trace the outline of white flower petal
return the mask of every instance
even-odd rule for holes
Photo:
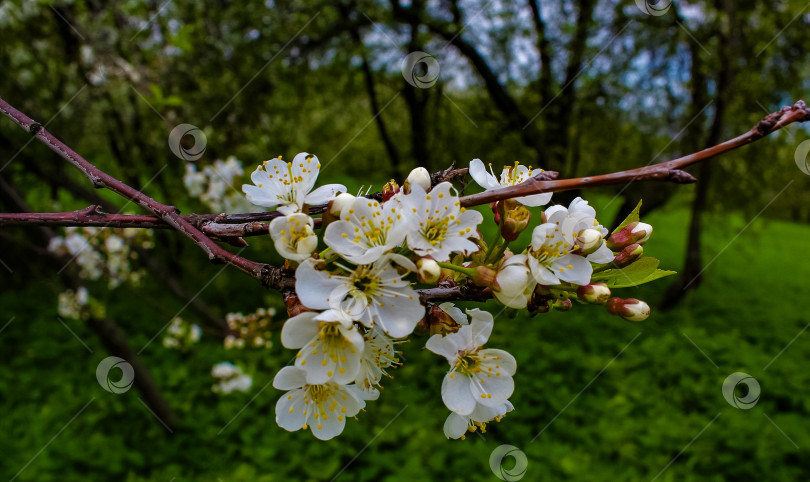
[[[486,343],[490,336],[493,328],[494,322],[493,315],[489,312],[480,310],[477,308],[465,310],[471,319],[470,326],[471,327],[472,345],[477,348],[482,346]]]
[[[289,431],[296,431],[301,429],[306,422],[305,407],[304,399],[305,391],[301,389],[295,389],[284,394],[278,401],[275,409],[276,417],[276,421],[279,426]]]
[[[444,425],[444,434],[449,439],[458,439],[466,434],[468,426],[468,421],[466,417],[453,412],[452,411],[447,418]]]
[[[306,204],[311,205],[320,205],[325,204],[332,200],[340,193],[345,193],[347,190],[345,186],[340,184],[328,184],[319,187],[308,194],[305,199]]]
[[[302,304],[311,309],[325,310],[330,308],[329,295],[338,288],[346,283],[341,277],[331,275],[327,272],[315,269],[315,260],[309,259],[301,263],[296,271],[296,292]]]
[[[304,371],[292,366],[286,366],[279,371],[274,378],[273,383],[274,388],[281,390],[290,390],[304,386],[306,383],[306,376]]]
[[[534,207],[546,205],[550,201],[552,197],[552,193],[542,193],[538,194],[515,198],[515,200],[528,207]]]
[[[470,389],[470,381],[468,377],[455,373],[449,373],[444,379],[442,386],[442,398],[447,408],[454,412],[464,415],[471,413],[475,409],[476,402]]]
[[[300,348],[309,342],[318,335],[319,329],[319,322],[315,319],[319,314],[316,312],[304,312],[287,320],[282,327],[281,336],[282,345],[287,348],[294,349]]]
[[[579,285],[584,285],[589,284],[593,270],[592,266],[588,260],[582,256],[572,255],[565,255],[556,260],[553,266],[558,278],[567,282]]]
[[[469,324],[469,321],[467,317],[461,309],[457,307],[451,302],[446,302],[438,305],[440,309],[446,313],[457,323],[461,325]]]
[[[483,163],[480,159],[473,159],[470,163],[468,172],[473,179],[483,188],[487,190],[500,187],[500,185],[495,177],[491,173],[487,171]]]
[[[512,394],[514,390],[514,382],[512,377],[503,373],[498,375],[480,372],[471,376],[467,379],[468,386],[474,401],[483,405],[490,407],[498,406],[505,403]]]
[[[487,349],[483,349],[478,352],[482,357],[487,357],[482,360],[482,367],[486,372],[488,368],[493,368],[492,372],[495,373],[500,372],[513,377],[517,367],[515,358],[509,353],[503,350],[489,348]]]

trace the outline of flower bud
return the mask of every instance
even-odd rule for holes
[[[652,225],[645,223],[639,222],[636,227],[632,231],[632,233],[638,235],[643,233],[642,237],[635,242],[642,245],[648,241],[653,231]]]
[[[531,218],[531,212],[523,205],[512,200],[504,200],[499,203],[499,214],[501,215],[500,228],[500,232],[503,238],[509,242],[515,241],[521,233],[527,228]]]
[[[587,285],[579,286],[577,290],[577,295],[580,300],[593,304],[605,304],[610,298],[611,292],[605,283],[597,282],[599,283],[592,283]]]
[[[382,201],[385,202],[389,200],[396,194],[400,191],[400,187],[396,181],[392,179],[382,187]]]
[[[614,258],[613,263],[617,268],[622,268],[631,264],[640,258],[643,254],[643,247],[638,244],[633,244],[626,247]]]
[[[416,264],[417,268],[417,275],[419,282],[429,284],[434,284],[438,281],[441,274],[441,268],[436,261],[429,257],[419,258]]]
[[[503,262],[495,277],[495,281],[492,287],[493,294],[501,303],[508,307],[515,308],[526,308],[534,290],[536,283],[532,276],[527,264],[528,260],[525,255],[516,255]]]
[[[607,241],[607,246],[614,252],[619,251],[632,244],[644,244],[650,237],[652,233],[652,226],[646,223],[634,222],[627,225],[619,231],[611,235]]]
[[[610,313],[621,317],[628,321],[637,322],[643,321],[649,317],[650,313],[650,308],[648,304],[635,298],[621,299],[623,298],[614,297],[609,300],[606,305],[607,311]]]
[[[444,335],[457,332],[461,326],[452,316],[438,306],[434,305],[430,305],[426,319],[427,321],[429,331],[429,335],[439,334]]]
[[[569,299],[557,299],[552,304],[552,308],[558,311],[569,311],[572,307],[572,301]]]
[[[494,270],[485,266],[476,266],[474,270],[474,274],[472,278],[473,283],[478,286],[483,287],[491,287],[496,281],[497,272]]]
[[[578,247],[577,254],[586,255],[591,254],[601,247],[603,238],[601,232],[595,229],[585,229],[579,233],[575,241]]]
[[[329,205],[328,212],[333,215],[339,217],[344,207],[352,203],[356,197],[350,194],[346,193],[341,193],[332,200]]]
[[[431,180],[430,173],[423,167],[417,167],[410,172],[404,184],[405,191],[410,193],[410,186],[416,184],[422,187],[425,192],[429,191],[431,187]]]

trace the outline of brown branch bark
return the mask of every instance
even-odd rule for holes
[[[0,225],[75,225],[80,219],[103,226],[164,228],[168,225],[190,238],[209,255],[209,259],[230,264],[257,279],[265,286],[280,291],[295,289],[294,272],[249,260],[233,254],[220,247],[210,236],[231,239],[264,233],[268,225],[262,222],[281,215],[275,212],[226,215],[180,215],[174,207],[162,204],[96,168],[32,120],[0,98],[0,111],[35,136],[62,157],[77,167],[98,187],[107,188],[149,210],[155,216],[112,215],[100,212],[96,206],[68,213],[8,214],[0,215]],[[521,184],[461,197],[461,204],[466,207],[487,204],[496,201],[546,192],[558,192],[584,188],[612,185],[639,180],[644,181],[654,180],[689,184],[697,179],[681,169],[754,142],[791,123],[810,121],[810,112],[801,99],[795,105],[783,107],[780,111],[769,114],[745,134],[695,153],[676,159],[635,169],[594,176],[557,180],[557,172],[547,171]],[[421,300],[430,301],[489,298],[492,294],[485,291],[472,292],[466,285],[451,288],[439,287],[419,291]],[[466,170],[452,167],[434,174],[430,180],[435,183],[465,174]],[[312,214],[325,212],[326,206],[314,206],[308,211]]]
[[[47,131],[43,126],[27,116],[0,98],[0,111],[47,146],[53,151],[76,167],[98,188],[106,188],[137,204],[151,212],[192,240],[196,244],[205,251],[211,261],[228,263],[259,280],[263,280],[264,273],[271,267],[233,254],[221,247],[178,213],[176,208],[160,203],[141,192],[103,172]]]
[[[692,154],[672,160],[635,169],[594,176],[556,180],[545,180],[534,178],[520,184],[462,197],[461,204],[466,207],[480,205],[507,199],[545,192],[558,192],[576,189],[613,185],[634,181],[663,181],[679,183],[689,183],[697,181],[694,177],[682,169],[693,164],[710,159],[724,153],[756,141],[792,123],[810,121],[810,113],[804,101],[800,100],[792,106],[785,106],[779,111],[769,114],[747,132],[734,138]]]

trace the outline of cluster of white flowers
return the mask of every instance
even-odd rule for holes
[[[190,195],[199,199],[214,212],[223,213],[234,213],[247,211],[250,205],[236,188],[232,187],[244,174],[241,161],[230,155],[225,161],[217,160],[211,165],[205,167],[199,172],[195,163],[187,163],[183,181]]]
[[[385,371],[402,363],[394,346],[412,334],[432,334],[425,347],[448,360],[451,368],[441,387],[442,399],[451,412],[444,426],[448,438],[463,438],[466,431],[480,429],[514,409],[509,399],[514,390],[515,358],[503,350],[483,348],[494,326],[492,314],[474,308],[465,312],[449,303],[438,305],[422,302],[416,284],[452,286],[464,282],[480,292],[490,293],[509,308],[528,308],[534,313],[553,308],[564,310],[570,306],[569,292],[579,301],[606,305],[609,312],[636,321],[643,318],[643,302],[610,297],[610,290],[603,283],[592,283],[592,277],[620,259],[627,265],[641,257],[637,247],[649,238],[650,227],[637,222],[621,231],[627,236],[606,238],[608,231],[597,222],[594,208],[578,197],[568,207],[552,206],[541,213],[542,222],[533,229],[531,243],[518,254],[507,248],[530,223],[530,209],[550,202],[551,193],[541,193],[492,204],[499,230],[494,240],[487,244],[478,228],[485,217],[478,210],[466,210],[451,182],[434,183],[424,167],[413,170],[401,187],[391,180],[380,197],[348,194],[344,185],[330,184],[314,189],[321,165],[316,156],[302,152],[285,164],[280,157],[264,162],[250,175],[253,183],[242,186],[248,200],[255,205],[277,208],[281,215],[271,222],[268,230],[277,250],[295,272],[296,306],[287,305],[292,316],[281,329],[281,341],[284,347],[298,350],[294,365],[283,368],[272,381],[275,388],[287,391],[276,404],[276,420],[281,427],[291,431],[309,428],[318,439],[329,440],[343,431],[347,417],[353,417],[370,401],[378,399]],[[486,190],[519,184],[542,172],[517,164],[504,168],[499,179],[477,159],[470,163],[469,174]],[[327,205],[318,227],[308,207]]]
[[[66,227],[64,237],[59,236],[51,238],[48,248],[49,251],[66,256],[71,256],[80,267],[80,276],[85,279],[96,280],[104,277],[108,282],[109,288],[115,288],[125,282],[137,283],[143,278],[143,270],[132,270],[130,262],[137,258],[137,252],[132,249],[134,245],[148,250],[154,246],[152,231],[132,228]]]
[[[246,315],[239,313],[227,313],[226,320],[229,331],[224,340],[224,346],[226,349],[250,347],[257,348],[270,348],[272,345],[270,326],[271,321],[276,314],[275,308],[260,308],[253,313]]]
[[[66,318],[82,319],[86,313],[89,302],[89,293],[86,287],[80,287],[75,291],[69,289],[63,292],[58,295],[58,312],[59,316]]]
[[[201,328],[197,325],[188,322],[179,317],[175,317],[171,321],[165,332],[162,342],[163,346],[167,348],[183,351],[188,349],[200,340],[202,333]]]
[[[229,362],[222,362],[215,365],[211,371],[211,375],[218,381],[212,387],[213,392],[221,394],[228,394],[234,391],[248,392],[252,386],[253,381],[251,376],[244,373],[241,368]]]

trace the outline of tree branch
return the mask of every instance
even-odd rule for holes
[[[21,225],[79,225],[115,227],[174,228],[190,238],[208,254],[211,260],[230,264],[260,281],[266,287],[281,291],[295,289],[294,272],[243,258],[225,250],[217,244],[212,237],[228,241],[239,240],[243,236],[266,234],[269,228],[266,222],[282,214],[275,212],[232,214],[201,214],[180,215],[176,208],[160,203],[98,169],[49,133],[45,129],[0,98],[0,111],[40,140],[55,152],[78,168],[98,187],[107,188],[149,210],[155,216],[107,214],[94,205],[82,210],[63,213],[22,213],[0,214],[0,226]],[[802,99],[794,105],[783,107],[780,111],[769,114],[748,132],[725,142],[677,159],[629,170],[594,176],[557,180],[557,172],[545,171],[524,183],[462,197],[461,204],[466,207],[487,204],[496,201],[546,192],[556,192],[585,188],[619,184],[639,180],[654,180],[689,184],[697,179],[681,169],[754,142],[792,123],[810,121],[810,113]],[[469,285],[418,290],[423,301],[458,300],[462,299],[483,301],[491,297],[491,291],[478,289]],[[467,169],[451,167],[433,174],[430,181],[434,184],[467,174]],[[326,205],[309,207],[309,214],[324,213]],[[381,197],[378,193],[367,197],[377,199]]]
[[[27,116],[0,98],[0,111],[47,146],[53,151],[76,167],[98,188],[106,188],[137,204],[151,212],[192,240],[196,244],[205,251],[211,261],[228,263],[257,279],[263,280],[263,273],[270,267],[233,254],[222,248],[179,214],[175,207],[162,204],[141,192],[103,172],[47,131],[43,126]]]
[[[558,192],[584,188],[612,185],[635,181],[663,181],[679,183],[689,183],[697,181],[692,175],[681,169],[754,142],[792,123],[810,121],[810,114],[804,101],[800,99],[795,105],[783,107],[780,111],[769,114],[746,133],[727,141],[692,154],[668,161],[639,168],[602,175],[556,180],[543,180],[539,178],[533,178],[523,183],[462,197],[461,205],[466,207],[480,205],[506,199],[547,192]]]

